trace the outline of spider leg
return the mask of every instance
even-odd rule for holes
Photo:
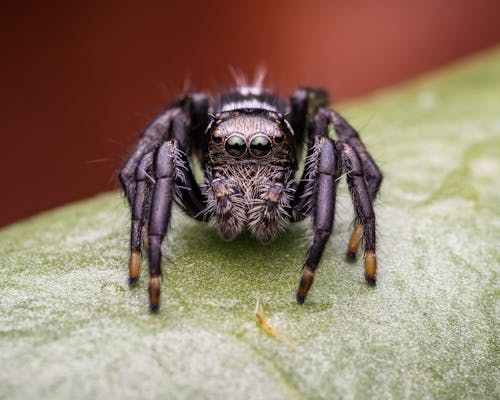
[[[336,157],[332,140],[328,140],[328,120],[323,114],[315,113],[308,128],[309,138],[309,145],[303,174],[296,190],[292,215],[294,221],[302,219],[313,211],[313,225],[314,237],[304,266],[304,270],[296,296],[298,303],[303,304],[314,279],[315,272],[333,227],[335,207],[336,181]]]
[[[383,177],[381,172],[375,162],[366,149],[357,132],[339,113],[332,109],[321,108],[321,113],[325,115],[333,125],[336,133],[340,140],[350,145],[356,153],[359,158],[363,172],[363,177],[366,183],[369,197],[372,205],[381,185]],[[349,260],[354,260],[360,243],[363,229],[362,225],[356,223],[349,241],[348,250],[346,255]]]
[[[311,165],[314,161],[314,167],[309,167],[316,171],[316,175],[314,180],[315,186],[312,196],[313,214],[313,231],[314,235],[312,244],[309,249],[305,263],[303,273],[296,296],[298,303],[303,303],[313,282],[316,269],[319,263],[327,242],[331,234],[333,226],[335,209],[336,182],[337,174],[337,157],[334,142],[325,136],[318,135],[313,137],[315,150],[315,160],[310,161]]]
[[[365,277],[368,283],[374,285],[376,282],[376,263],[375,244],[376,240],[375,225],[375,215],[373,211],[372,202],[367,185],[364,178],[364,173],[361,161],[353,147],[346,143],[341,142],[337,142],[336,147],[341,159],[342,171],[346,174],[346,178],[351,195],[356,215],[356,226],[362,226],[365,251]]]
[[[151,124],[141,136],[138,144],[122,169],[119,178],[131,208],[131,230],[129,272],[129,281],[132,285],[139,279],[142,247],[149,247],[150,283],[150,305],[152,311],[156,311],[159,305],[161,266],[161,242],[169,225],[172,199],[174,195],[182,209],[192,217],[200,220],[204,219],[203,211],[206,197],[195,180],[190,163],[192,155],[200,157],[206,149],[206,141],[204,134],[209,118],[208,110],[209,104],[207,96],[201,93],[190,93],[172,105]]]
[[[133,284],[137,282],[139,277],[141,263],[142,243],[146,236],[143,231],[143,227],[147,221],[150,198],[151,184],[151,176],[147,176],[151,173],[152,154],[155,148],[166,136],[173,118],[180,110],[178,104],[174,104],[166,109],[163,113],[150,124],[142,134],[140,140],[120,172],[119,179],[131,209],[131,225],[130,246],[129,269],[129,283]]]
[[[148,126],[141,136],[137,145],[121,170],[119,174],[119,179],[130,206],[133,207],[136,185],[135,178],[137,168],[143,156],[154,149],[165,137],[168,131],[168,128],[173,118],[179,109],[179,104],[176,103],[169,107]]]
[[[148,253],[150,277],[149,289],[150,305],[150,310],[154,312],[158,311],[160,303],[161,279],[162,272],[161,263],[162,252],[161,245],[170,224],[172,205],[175,196],[177,203],[191,216],[197,219],[204,219],[203,212],[205,208],[206,197],[202,192],[195,179],[189,161],[189,156],[192,150],[193,140],[198,134],[203,134],[206,126],[204,119],[208,120],[208,102],[202,101],[207,97],[192,99],[185,97],[183,105],[184,110],[175,115],[171,125],[169,140],[163,143],[156,152],[154,163],[154,171],[155,181],[151,201],[148,231],[148,240],[149,244]]]
[[[192,147],[199,156],[206,146],[206,139],[204,135],[204,131],[208,123],[208,112],[209,104],[208,97],[204,94],[195,92],[186,95],[176,102],[171,105],[150,124],[142,134],[137,145],[121,170],[119,174],[119,179],[130,206],[132,208],[135,194],[135,178],[136,170],[140,161],[145,154],[151,151],[161,142],[168,139],[169,128],[174,118],[178,115],[181,110],[189,117],[190,130],[188,135],[185,134],[181,135],[179,145],[182,150],[190,156]]]
[[[187,132],[181,135],[182,139],[179,143],[180,148],[190,156],[193,151],[197,157],[201,158],[202,154],[206,151],[208,145],[207,136],[204,134],[210,120],[209,111],[210,103],[207,95],[201,92],[194,92],[186,95],[181,99],[181,104],[185,114],[188,118]]]
[[[198,136],[196,131],[189,130],[189,123],[193,123],[193,117],[189,120],[185,113],[179,113],[172,122],[171,133],[171,138],[175,140],[178,144],[177,150],[175,154],[177,168],[175,193],[178,200],[177,203],[189,216],[198,220],[205,220],[206,218],[203,212],[205,208],[206,196],[202,191],[195,178],[189,160],[190,153],[193,145],[199,145],[200,140],[197,140]]]
[[[328,93],[324,90],[320,89],[304,87],[296,90],[292,95],[290,99],[290,109],[287,118],[294,132],[295,138],[295,145],[298,150],[299,155],[300,154],[305,137],[308,123],[308,115],[315,109],[319,107],[327,107],[330,101]]]
[[[140,273],[141,256],[143,240],[143,227],[148,216],[151,188],[154,182],[151,176],[152,172],[153,153],[151,152],[143,156],[136,171],[135,182],[136,180],[135,195],[133,201],[133,205],[131,209],[131,224],[130,247],[129,272],[129,283],[134,284],[138,281]]]
[[[322,114],[318,113],[314,113],[311,122],[308,127],[308,146],[304,168],[302,175],[295,192],[292,211],[290,213],[292,222],[296,222],[302,220],[310,214],[312,207],[312,197],[316,186],[317,162],[320,152],[320,147],[315,139],[318,137],[328,138],[328,119]]]
[[[160,297],[161,276],[162,272],[161,265],[161,243],[167,231],[171,217],[172,203],[174,191],[176,170],[175,163],[175,153],[177,144],[175,140],[170,140],[162,144],[158,149],[155,156],[155,166],[154,170],[155,182],[152,195],[148,230],[149,252],[149,266],[150,278],[149,287],[150,307],[151,311],[155,312],[159,309]]]

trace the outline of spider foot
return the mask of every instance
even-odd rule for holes
[[[376,284],[376,268],[377,270],[376,257],[375,252],[372,250],[367,250],[365,256],[365,278],[368,284],[375,286]]]
[[[132,251],[130,255],[129,264],[129,285],[133,285],[137,283],[138,282],[140,273],[141,255],[140,251]]]
[[[310,288],[313,282],[315,273],[314,269],[310,267],[305,267],[304,272],[301,280],[299,286],[296,296],[296,299],[299,304],[303,304]]]
[[[349,241],[348,248],[346,255],[346,258],[350,261],[355,261],[356,257],[356,254],[360,244],[362,236],[363,229],[363,225],[359,223],[357,223],[354,228]]]
[[[152,276],[150,279],[149,289],[150,307],[150,311],[153,313],[157,313],[159,309],[160,303],[161,282],[161,278],[158,274],[158,276]]]

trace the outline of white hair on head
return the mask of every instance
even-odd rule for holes
[[[262,65],[258,66],[256,70],[253,82],[250,84],[247,79],[245,75],[241,70],[231,66],[228,67],[235,81],[237,89],[240,94],[244,96],[253,95],[260,95],[263,91],[263,84],[267,71],[266,67]]]

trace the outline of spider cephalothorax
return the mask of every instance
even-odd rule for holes
[[[264,242],[271,240],[289,221],[287,211],[294,192],[295,155],[293,151],[293,135],[288,123],[280,113],[264,110],[234,110],[215,115],[214,121],[207,133],[208,145],[205,160],[205,185],[207,197],[207,206],[204,212],[211,224],[215,226],[224,239],[232,239],[247,226],[255,237]]]
[[[132,211],[129,271],[130,283],[138,282],[144,229],[149,244],[150,306],[152,311],[158,310],[160,298],[161,256],[161,243],[168,229],[173,200],[192,218],[211,223],[225,240],[232,239],[246,228],[261,242],[270,241],[290,223],[311,216],[313,237],[297,294],[298,303],[303,303],[314,278],[314,274],[333,227],[337,180],[345,174],[354,205],[355,225],[348,248],[347,258],[354,259],[362,236],[365,244],[365,277],[369,283],[375,284],[376,270],[375,245],[375,217],[372,205],[382,180],[382,175],[354,129],[336,112],[328,107],[328,94],[320,89],[302,88],[293,93],[288,107],[280,98],[258,85],[248,86],[240,84],[236,89],[222,93],[213,103],[204,93],[189,93],[168,107],[143,133],[135,149],[120,173],[120,180]],[[199,186],[192,173],[192,158],[199,158],[205,181]],[[297,167],[303,145],[308,146],[302,178],[296,182]],[[335,142],[327,135],[332,124],[339,140]]]

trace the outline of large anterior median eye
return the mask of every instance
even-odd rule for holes
[[[272,145],[271,147],[271,142],[269,138],[267,136],[263,135],[257,135],[251,140],[250,145],[250,151],[253,155],[257,157],[261,157],[264,156],[270,152]]]
[[[247,149],[245,140],[242,136],[238,135],[232,135],[226,140],[225,147],[226,151],[232,156],[235,157],[239,157],[245,154],[246,150]]]

